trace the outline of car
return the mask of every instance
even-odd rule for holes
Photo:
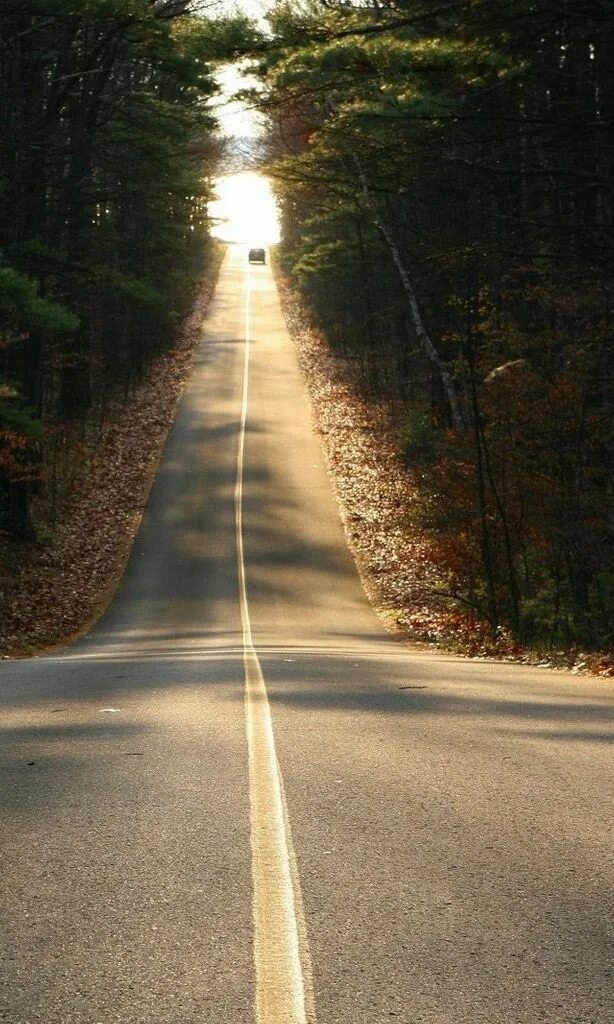
[[[266,256],[264,248],[250,248],[248,254],[248,259],[249,263],[257,263],[266,264]]]

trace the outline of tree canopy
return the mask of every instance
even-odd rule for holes
[[[0,503],[4,528],[22,536],[30,533],[29,503],[37,482],[46,471],[45,434],[83,417],[113,389],[128,389],[154,352],[171,343],[208,258],[207,206],[220,145],[214,134],[216,123],[207,102],[217,90],[210,61],[231,57],[254,33],[244,18],[206,19],[207,5],[180,0],[59,0],[6,2],[0,3],[0,372]]]
[[[264,91],[253,98],[268,115],[271,170],[278,185],[283,221],[283,260],[332,343],[360,360],[366,388],[398,403],[400,431],[409,460],[419,467],[432,498],[425,504],[450,566],[450,594],[522,637],[588,644],[610,643],[614,592],[612,545],[612,373],[614,82],[611,76],[614,5],[608,0],[554,2],[550,0],[354,3],[308,0],[299,6],[279,3],[271,15],[273,38],[259,66]]]

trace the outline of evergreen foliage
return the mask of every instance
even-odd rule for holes
[[[4,2],[0,6],[0,431],[0,514],[4,528],[19,536],[31,533],[29,505],[35,479],[45,472],[45,431],[57,437],[62,424],[88,417],[93,405],[118,386],[126,393],[155,351],[172,343],[175,330],[189,304],[208,255],[207,202],[219,146],[214,137],[215,122],[206,104],[216,88],[208,61],[231,55],[248,28],[242,18],[213,22],[197,16],[198,4],[180,0],[61,0]]]
[[[433,496],[425,505],[450,569],[450,592],[488,618],[494,631],[504,625],[524,640],[602,646],[612,642],[613,603],[612,312],[614,297],[614,80],[612,76],[614,14],[611,3],[543,0],[411,4],[403,0],[382,4],[308,0],[299,7],[279,3],[270,17],[274,38],[259,67],[264,89],[259,101],[269,120],[269,145],[283,216],[283,259],[332,342],[355,357],[363,368],[366,387],[398,403],[402,442]]]

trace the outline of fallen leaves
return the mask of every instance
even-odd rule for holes
[[[284,310],[291,335],[296,345],[312,403],[315,422],[327,459],[330,475],[336,491],[343,523],[365,589],[388,629],[412,641],[437,646],[473,657],[495,657],[513,661],[536,661],[538,656],[519,645],[504,628],[494,634],[489,623],[459,606],[449,594],[448,569],[441,558],[440,541],[421,525],[418,511],[427,499],[421,488],[419,473],[411,470],[402,459],[394,403],[367,397],[361,389],[354,360],[333,353],[325,338],[313,325],[285,280],[277,278]],[[578,665],[577,671],[588,671],[605,676],[614,676],[614,658],[601,655],[588,656],[573,650],[549,652],[545,662],[549,667]]]
[[[64,431],[56,442],[65,475],[75,476],[69,501],[58,511],[57,523],[45,543],[16,545],[0,539],[0,585],[4,603],[0,625],[0,650],[4,655],[30,653],[80,634],[105,607],[122,572],[136,532],[179,395],[190,368],[192,352],[214,284],[208,280],[175,348],[155,361],[145,379],[132,391],[129,401],[119,400],[107,409],[103,423],[90,424],[87,436]],[[503,629],[493,637],[489,624],[462,610],[445,594],[448,580],[437,554],[437,540],[421,527],[417,513],[423,499],[419,477],[404,464],[396,438],[395,411],[391,403],[377,402],[361,393],[352,361],[333,354],[322,336],[314,330],[282,281],[280,285],[287,320],[298,350],[348,538],[366,591],[389,629],[409,639],[473,656],[535,661],[535,656],[517,645]],[[574,651],[555,651],[539,662],[545,666],[565,665],[606,677],[614,676],[614,656]]]
[[[181,390],[190,369],[193,349],[200,333],[203,316],[215,286],[215,271],[203,284],[202,290],[174,348],[154,359],[145,378],[126,396],[119,396],[105,408],[103,420],[61,429],[55,442],[64,482],[72,480],[59,507],[55,509],[55,525],[48,526],[52,501],[49,487],[43,493],[36,513],[45,526],[38,543],[16,543],[5,538],[0,538],[0,570],[3,604],[0,622],[0,650],[5,656],[29,654],[74,637],[89,627],[107,605],[122,574],[138,526]]]

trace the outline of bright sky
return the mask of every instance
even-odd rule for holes
[[[228,242],[257,246],[265,246],[279,241],[279,227],[277,210],[268,177],[253,171],[248,171],[220,177],[216,181],[216,190],[219,198],[209,204],[210,217],[221,220],[211,231],[214,236]]]
[[[238,10],[252,18],[263,21],[265,12],[274,6],[274,0],[236,0],[236,3],[231,0],[220,0],[220,6],[228,13]]]
[[[232,95],[241,89],[250,88],[256,84],[256,79],[252,76],[242,74],[240,65],[226,65],[216,70],[216,78],[222,89],[221,94],[215,98],[213,105],[216,117],[220,120],[223,135],[238,137],[256,137],[261,131],[257,117],[254,112],[246,108],[245,104],[231,99]]]
[[[209,204],[209,215],[217,222],[212,229],[212,235],[224,241],[252,246],[265,246],[279,241],[279,224],[277,210],[269,179],[255,171],[243,171],[235,174],[225,175],[215,181],[218,198]],[[261,131],[257,116],[243,104],[230,98],[235,91],[256,85],[255,79],[241,74],[240,66],[228,65],[218,70],[216,77],[222,88],[222,93],[215,101],[215,113],[220,122],[223,134],[232,138],[256,138]],[[238,5],[246,14],[259,18],[271,4],[255,0],[242,0]]]

